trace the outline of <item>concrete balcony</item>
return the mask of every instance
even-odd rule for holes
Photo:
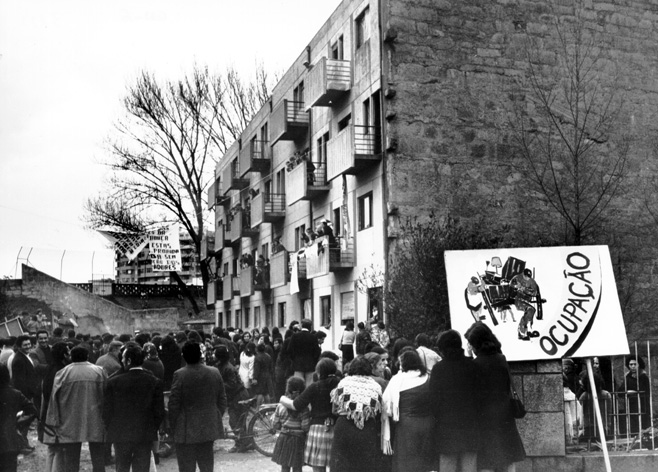
[[[289,281],[290,273],[288,251],[280,251],[280,252],[273,254],[270,259],[270,287],[275,288],[285,286]]]
[[[306,103],[306,108],[308,109],[314,106],[331,106],[334,101],[349,92],[351,88],[351,61],[322,58],[312,69],[308,75],[306,93],[308,99]]]
[[[364,169],[372,166],[381,160],[381,135],[379,127],[369,126],[350,125],[344,129],[335,137],[327,143],[327,177],[329,181],[343,174],[357,174]]]
[[[256,141],[251,141],[240,151],[239,158],[239,166],[241,177],[242,179],[250,172],[268,173],[271,167],[271,148],[267,141],[255,140]]]
[[[353,240],[342,241],[337,237],[334,246],[330,246],[327,235],[314,240],[314,243],[305,250],[306,272],[306,278],[310,279],[328,274],[332,272],[343,270],[348,270],[353,268],[355,259]]]
[[[240,295],[240,279],[236,276],[230,275],[226,275],[223,280],[222,285],[223,283],[222,301],[230,301],[235,296]]]
[[[252,228],[256,228],[262,223],[270,223],[282,220],[285,216],[285,194],[270,194],[260,193],[254,197],[253,196],[251,207],[251,224]]]
[[[242,237],[254,237],[258,236],[258,229],[252,229],[251,224],[250,211],[243,209],[236,209],[227,215],[227,233],[225,237],[232,244],[238,243]]]
[[[241,178],[239,169],[235,169],[231,164],[224,169],[223,174],[223,180],[224,184],[223,189],[224,194],[228,193],[231,190],[240,190],[245,188],[249,186],[249,179],[245,178]]]
[[[288,172],[288,177],[287,188],[288,204],[290,205],[301,200],[311,200],[316,197],[327,193],[331,188],[327,181],[327,170],[325,164],[303,161]]]
[[[309,113],[305,111],[304,102],[299,102],[284,100],[272,111],[270,131],[270,143],[273,145],[280,140],[295,141],[307,135],[309,126]]]
[[[270,275],[271,265],[260,267],[248,267],[241,270],[240,277],[240,297],[248,297],[254,294],[255,291],[262,291],[270,289]]]

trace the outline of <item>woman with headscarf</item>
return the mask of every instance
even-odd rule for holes
[[[479,445],[479,436],[477,412],[477,393],[478,383],[477,368],[472,358],[466,357],[462,345],[461,335],[456,330],[448,330],[439,337],[438,347],[442,360],[435,364],[431,372],[429,383],[432,409],[435,420],[434,445],[439,461],[439,469],[443,472],[475,472],[477,468],[477,452]]]
[[[477,367],[478,383],[477,389],[479,410],[480,446],[477,454],[478,470],[487,471],[499,470],[509,472],[515,472],[515,463],[525,459],[525,451],[510,408],[511,377],[507,361],[501,350],[501,344],[488,326],[483,323],[479,322],[472,325],[467,331],[465,336],[476,357],[474,361]]]
[[[381,449],[380,434],[380,418],[382,406],[382,394],[381,387],[371,376],[372,371],[370,363],[360,355],[349,364],[348,376],[343,378],[331,393],[331,398],[334,410],[338,415],[335,426],[331,454],[330,467],[331,471],[350,472],[380,472],[386,469],[386,463]]]
[[[391,419],[396,423],[394,440],[392,447],[393,456],[392,465],[393,472],[425,472],[433,469],[433,449],[432,434],[434,422],[430,405],[432,400],[429,385],[427,371],[424,364],[415,350],[404,351],[400,356],[400,371],[392,377],[383,395],[382,438],[386,451],[390,446],[390,439],[389,420]]]

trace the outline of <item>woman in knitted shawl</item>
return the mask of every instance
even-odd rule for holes
[[[371,364],[360,355],[349,364],[348,376],[342,379],[337,386],[330,394],[334,412],[339,415],[335,425],[331,454],[330,469],[337,472],[378,472],[387,470],[388,466],[381,449],[380,438],[380,419],[382,400],[382,390],[378,383],[370,376],[372,372]]]

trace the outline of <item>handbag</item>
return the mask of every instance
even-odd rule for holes
[[[525,417],[526,413],[525,407],[523,403],[519,397],[516,391],[510,373],[510,410],[513,418],[518,419]]]

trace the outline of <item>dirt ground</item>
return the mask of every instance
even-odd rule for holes
[[[232,440],[219,440],[214,442],[215,460],[215,472],[240,472],[244,471],[255,472],[278,472],[282,469],[270,459],[255,451],[244,453],[227,453],[234,444]],[[47,446],[38,442],[36,436],[36,431],[31,430],[29,434],[30,444],[36,447],[33,453],[26,455],[19,455],[18,462],[18,472],[46,472],[46,464]],[[156,472],[178,472],[178,468],[175,453],[169,457],[161,459]],[[87,444],[83,444],[82,449],[80,467],[80,472],[93,472]],[[106,467],[106,471],[110,472],[115,470],[114,464]],[[311,467],[305,466],[303,472],[312,472]]]

